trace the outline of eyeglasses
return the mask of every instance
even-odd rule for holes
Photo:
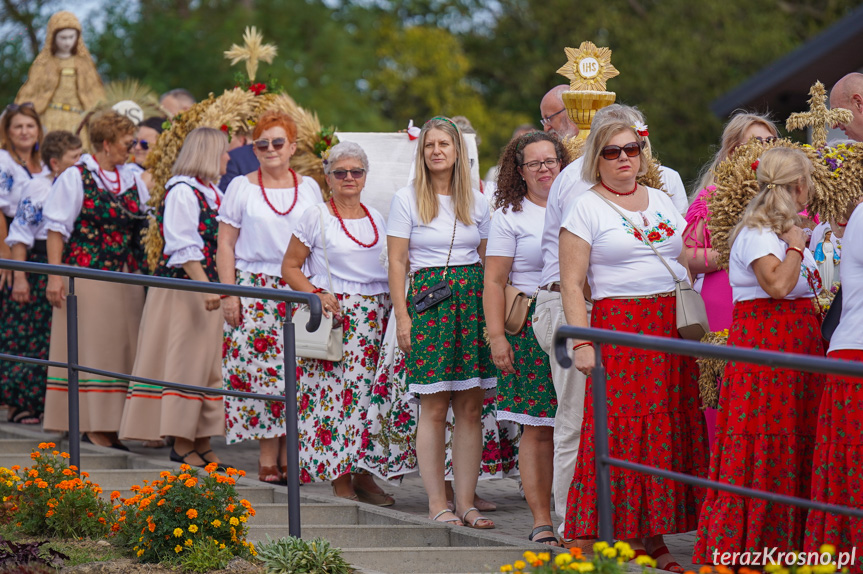
[[[541,117],[540,121],[541,125],[545,126],[551,122],[551,119],[567,110],[564,108],[559,111],[546,117]]]
[[[135,147],[136,142],[137,141],[133,139],[127,144],[126,145],[126,151],[129,152]]]
[[[542,161],[537,161],[527,162],[520,165],[523,167],[527,167],[528,170],[532,172],[536,172],[541,170],[542,166],[544,166],[549,170],[555,169],[560,163],[560,159],[556,157],[554,158],[549,158]]]
[[[760,137],[755,135],[755,139],[759,142],[763,144],[768,144],[779,140],[781,138],[773,136],[765,138]]]
[[[625,153],[627,157],[633,157],[638,156],[644,146],[644,142],[632,142],[622,146],[613,145],[605,146],[600,152],[601,157],[607,160],[615,160],[619,158],[621,151]]]
[[[132,148],[133,147],[137,146],[135,145],[140,145],[141,149],[145,151],[149,150],[149,142],[146,140],[142,140],[144,139],[139,140],[135,139],[137,140],[133,140]]]
[[[330,173],[338,180],[342,180],[346,179],[349,173],[353,179],[357,180],[364,176],[365,172],[365,169],[353,169],[349,170],[335,170]]]
[[[34,109],[35,107],[32,102],[23,102],[25,103],[17,104],[13,103],[6,106],[6,111],[14,113],[23,108],[27,108]]]
[[[272,143],[273,149],[277,151],[282,149],[288,142],[287,138],[283,137],[279,137],[271,140],[263,139],[254,141],[254,146],[260,151],[267,151]]]

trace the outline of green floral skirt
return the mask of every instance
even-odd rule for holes
[[[554,416],[557,409],[557,398],[552,379],[549,358],[539,345],[532,327],[532,318],[535,312],[536,301],[533,301],[529,309],[527,323],[518,335],[505,335],[513,350],[515,373],[506,374],[498,373],[497,396],[497,418],[531,426],[554,426]]]
[[[485,323],[482,305],[483,279],[483,268],[478,265],[450,267],[446,276],[453,295],[441,303],[418,314],[410,302],[414,294],[424,291],[440,281],[444,271],[442,267],[422,269],[414,274],[408,306],[412,316],[411,339],[411,351],[406,360],[408,390],[415,399],[417,395],[465,390],[478,387],[486,388],[491,395],[496,384],[496,374],[491,358],[490,349],[483,336]]]

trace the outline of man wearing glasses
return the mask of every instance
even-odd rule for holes
[[[569,84],[563,84],[555,87],[545,94],[540,103],[541,123],[546,132],[555,132],[561,139],[578,136],[579,128],[568,116],[562,97],[562,93],[570,89]]]

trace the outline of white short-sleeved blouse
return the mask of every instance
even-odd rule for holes
[[[194,190],[198,190],[211,209],[218,212],[223,195],[217,187],[204,185],[195,178],[187,176],[174,176],[165,185],[166,190],[163,229],[165,243],[163,253],[169,256],[167,267],[180,267],[186,262],[204,260],[204,242],[200,234],[199,228],[201,209]]]
[[[512,285],[528,295],[532,295],[540,284],[542,264],[541,240],[546,209],[524,198],[521,204],[522,210],[517,212],[509,208],[505,212],[500,208],[492,214],[490,231],[486,252],[487,256],[513,257],[510,279]]]

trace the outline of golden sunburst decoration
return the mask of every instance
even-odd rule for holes
[[[599,48],[590,41],[583,41],[578,49],[568,47],[564,49],[569,61],[556,72],[570,79],[570,90],[575,91],[606,91],[606,81],[618,75],[619,71],[611,64],[611,50],[605,47]]]
[[[257,31],[256,27],[251,27],[246,27],[243,37],[244,45],[240,46],[233,44],[230,50],[224,52],[225,58],[230,59],[232,66],[242,61],[246,61],[246,69],[250,81],[254,83],[259,61],[271,63],[277,54],[276,46],[272,44],[263,44],[263,37],[261,33]]]
[[[810,107],[809,111],[791,114],[786,121],[786,129],[790,131],[795,130],[801,130],[809,127],[813,128],[812,141],[813,147],[818,148],[826,146],[828,129],[834,125],[848,123],[854,119],[851,111],[841,108],[828,109],[826,105],[827,98],[826,89],[820,81],[811,86],[809,93],[811,97],[809,101]]]

